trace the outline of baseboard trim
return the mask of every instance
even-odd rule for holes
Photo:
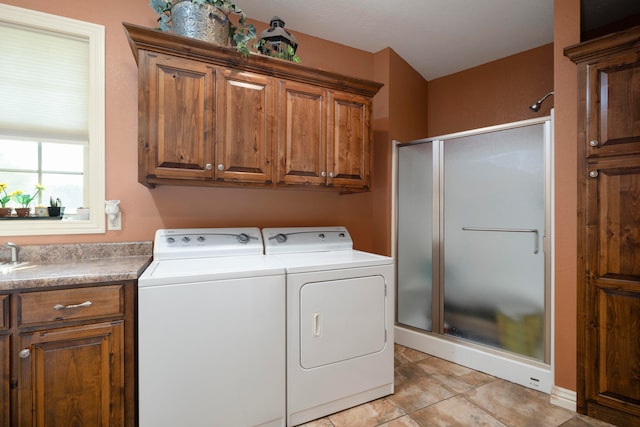
[[[556,386],[554,385],[552,388],[550,398],[550,403],[572,411],[576,413],[577,405],[577,393],[574,391]]]

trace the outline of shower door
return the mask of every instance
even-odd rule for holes
[[[450,137],[398,146],[398,323],[455,339],[491,347],[546,362],[546,334],[548,321],[544,242],[547,218],[547,186],[546,149],[549,132],[548,121],[485,132],[457,134]]]

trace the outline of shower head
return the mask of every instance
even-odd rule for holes
[[[546,98],[554,94],[554,93],[555,92],[551,91],[545,95],[533,104],[528,107],[534,112],[538,112],[542,104]]]

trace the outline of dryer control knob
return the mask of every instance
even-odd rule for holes
[[[190,242],[191,239],[187,236],[184,236],[182,239],[183,242],[186,243]]]
[[[245,243],[249,242],[250,238],[246,233],[242,233],[238,235],[237,238],[240,243]]]
[[[200,242],[204,242],[205,241],[205,237],[201,236],[200,236],[196,239]]]
[[[275,236],[276,241],[279,243],[283,243],[287,241],[287,236],[284,234],[280,233]]]
[[[170,238],[167,238],[167,242],[170,243],[174,243],[175,241],[176,240],[172,237],[168,237]]]

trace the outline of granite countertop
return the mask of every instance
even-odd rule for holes
[[[9,291],[46,288],[129,280],[136,280],[142,273],[152,260],[152,242],[125,242],[123,243],[69,244],[59,245],[37,245],[20,247],[19,261],[28,263],[8,273],[0,273],[0,291]],[[4,256],[0,262],[10,261]]]

